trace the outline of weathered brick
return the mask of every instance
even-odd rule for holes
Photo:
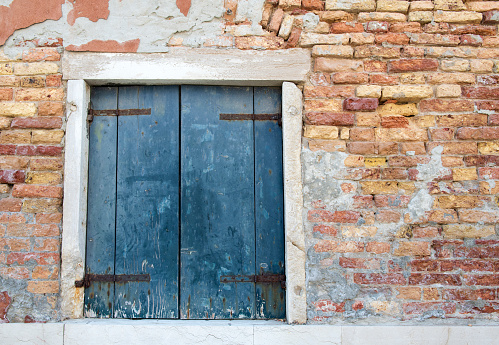
[[[405,277],[401,274],[395,273],[354,273],[354,281],[356,284],[391,285],[405,285],[407,281]]]
[[[442,297],[445,300],[495,300],[497,295],[495,289],[454,289],[444,289]]]
[[[387,63],[383,61],[373,60],[365,60],[364,63],[364,70],[367,72],[387,72]]]
[[[305,86],[304,91],[304,98],[322,98],[349,97],[353,97],[355,93],[355,87],[351,86],[346,86],[340,85],[342,86]]]
[[[471,286],[495,286],[499,285],[499,274],[495,274],[483,275],[477,274],[479,275],[464,275],[463,279],[466,285]]]
[[[333,0],[326,0],[325,7],[327,11],[343,10],[350,12],[371,11],[375,11],[376,5],[376,0],[353,0],[349,1]]]
[[[482,14],[470,11],[450,12],[452,11],[438,11],[434,13],[434,21],[437,22],[456,23],[461,24],[474,23],[479,24],[482,20]],[[484,21],[483,24],[489,24]]]
[[[333,74],[332,79],[334,84],[366,84],[368,81],[368,75],[367,73],[345,72],[338,72]]]
[[[404,85],[402,86],[387,86],[383,88],[382,92],[382,96],[381,100],[388,100],[393,99],[401,102],[405,102],[416,101],[421,99],[428,98],[433,96],[433,89],[431,86],[427,85],[414,86],[410,85]]]
[[[406,128],[376,128],[375,130],[376,140],[383,141],[424,141],[428,140],[428,134],[426,129]]]
[[[26,129],[27,128],[42,128],[51,129],[60,128],[62,125],[62,119],[59,117],[46,117],[42,118],[36,117],[31,118],[15,118],[11,123],[11,127],[14,128]]]
[[[478,147],[478,151],[482,154],[498,154],[499,152],[499,142],[479,142],[477,146]]]
[[[432,99],[423,99],[420,103],[420,111],[425,112],[466,112],[473,111],[474,107],[473,102],[468,100],[454,100]]]
[[[64,90],[59,88],[42,88],[40,89],[18,89],[15,94],[16,100],[23,101],[62,101],[64,97]]]
[[[394,22],[406,22],[407,18],[405,14],[400,13],[384,12],[361,12],[363,13],[359,13],[357,21],[362,22],[377,21]]]
[[[344,58],[353,57],[353,48],[349,46],[335,45],[317,45],[313,47],[312,56],[319,57],[339,57]]]
[[[438,61],[434,59],[402,59],[398,60],[393,60],[388,63],[389,72],[396,73],[400,72],[421,71],[436,71],[438,68]]]
[[[62,198],[62,187],[48,186],[28,185],[16,184],[12,191],[12,196],[21,198],[25,197],[32,198],[40,197],[53,198]]]
[[[349,41],[349,36],[346,34],[323,34],[303,32],[302,31],[299,41],[301,47],[309,47],[317,45],[347,45]],[[294,33],[292,31],[291,35]]]
[[[329,11],[320,12],[319,15],[321,21],[328,22],[328,23],[335,22],[348,22],[353,20],[353,15],[347,12],[343,11],[335,11],[327,10]]]
[[[53,74],[59,72],[59,67],[56,63],[52,62],[34,62],[30,63],[16,63],[13,65],[14,69],[14,73],[17,75],[36,75]]]
[[[378,99],[376,98],[348,98],[344,100],[343,105],[343,110],[358,111],[370,111],[375,110],[378,106]]]
[[[39,294],[54,294],[59,292],[59,282],[57,281],[30,281],[28,282],[27,291],[28,291],[32,293]]]
[[[429,273],[412,273],[409,277],[409,285],[434,285],[434,284],[458,286],[462,285],[461,279],[460,275],[456,274],[451,274]]]
[[[401,48],[389,47],[367,46],[359,46],[354,48],[354,58],[371,58],[372,56],[376,56],[382,58],[392,59],[399,58],[401,54]]]
[[[355,118],[354,114],[348,113],[342,113],[320,112],[314,112],[310,113],[307,113],[306,116],[307,121],[311,124],[318,125],[341,126],[350,126],[354,125]]]
[[[363,67],[362,61],[352,60],[338,59],[334,59],[322,57],[319,57],[315,59],[314,71],[330,72],[351,71],[361,71]]]
[[[363,252],[364,248],[364,244],[360,242],[349,241],[343,242],[327,240],[321,240],[314,246],[315,252],[329,252],[344,253],[348,253]]]
[[[63,105],[62,103],[54,102],[39,102],[38,107],[38,114],[41,116],[63,116]]]
[[[398,246],[393,253],[396,256],[428,256],[431,254],[430,247],[428,242],[400,242]]]
[[[483,200],[479,196],[459,195],[449,195],[447,196],[439,196],[435,201],[434,207],[439,208],[472,208],[479,207],[483,206]]]
[[[377,229],[376,227],[370,226],[341,226],[343,238],[344,237],[372,237],[376,235]]]
[[[41,184],[56,185],[61,183],[61,177],[59,173],[49,172],[27,172],[25,182],[29,184]]]
[[[330,140],[316,139],[312,139],[308,141],[310,151],[316,151],[320,150],[328,152],[345,152],[346,150],[346,145],[345,141],[341,140]]]
[[[342,104],[341,100],[337,99],[309,99],[304,101],[305,112],[338,112],[342,111]]]
[[[499,167],[482,167],[484,168],[479,168],[478,170],[480,178],[485,179],[499,179]]]
[[[350,22],[337,22],[331,24],[330,31],[331,34],[355,33],[357,33],[364,32],[364,28],[362,24],[358,23]]]
[[[279,49],[283,49],[285,44],[284,45],[284,41],[281,37],[273,36],[251,36],[247,37],[235,37],[235,44],[238,49],[246,50],[253,49],[266,49],[270,50]]]
[[[404,313],[409,314],[420,314],[422,315],[426,313],[437,312],[437,313],[442,312],[445,314],[454,314],[456,311],[456,304],[447,302],[411,302],[403,304],[403,309]]]
[[[352,128],[350,132],[350,138],[351,140],[364,141],[374,141],[374,129],[370,128],[363,128],[355,127],[357,128]]]
[[[418,45],[437,46],[441,47],[450,46],[456,46],[460,44],[460,40],[459,36],[455,35],[445,35],[437,34],[421,33],[411,35],[410,43]]]
[[[499,24],[499,11],[495,10],[491,10],[483,13],[483,18],[482,23],[486,25],[494,25]]]
[[[377,74],[373,74],[375,75],[370,75],[369,84],[386,85],[394,85],[398,84],[399,80],[398,76],[385,75]],[[381,88],[377,87],[376,89],[380,91],[379,92],[378,94],[377,92],[375,97],[379,98],[381,95]],[[363,85],[366,87],[374,87],[374,85]]]

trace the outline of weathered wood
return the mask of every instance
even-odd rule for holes
[[[181,318],[201,319],[212,318],[221,319],[254,317],[254,284],[242,283],[221,284],[220,275],[254,275],[254,253],[253,126],[252,121],[219,121],[219,113],[253,113],[252,87],[225,87],[181,86],[181,163],[182,167],[181,202]]]
[[[178,86],[156,86],[154,87],[119,87],[119,109],[152,108],[152,115],[122,116],[118,117],[119,134],[118,143],[116,253],[116,274],[150,274],[151,282],[115,282],[115,317],[136,318],[176,318],[178,305],[178,230],[179,146],[178,141],[179,101]]]
[[[89,166],[87,232],[86,273],[101,274],[114,274],[115,240],[116,177],[117,149],[117,117],[97,117],[90,126],[89,141]],[[92,282],[89,288],[85,289],[85,316],[90,317],[113,317],[114,284],[106,282]],[[93,88],[91,93],[92,105],[93,109],[104,109],[117,108],[117,96],[118,88],[114,87]]]
[[[284,226],[282,156],[282,131],[278,123],[274,121],[254,121],[255,151],[255,190],[256,268],[257,274],[284,274]],[[271,318],[285,318],[285,292],[279,283],[268,284],[256,283],[256,318],[266,319]],[[281,113],[281,88],[262,88],[254,87],[254,114],[265,113]]]

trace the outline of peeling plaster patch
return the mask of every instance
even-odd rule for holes
[[[61,5],[64,4],[65,0],[14,0],[9,7],[4,6],[0,6],[0,45],[3,45],[6,41],[16,30],[28,27],[34,24],[43,22],[46,20],[59,20],[62,16],[62,10]]]
[[[120,43],[114,40],[108,40],[104,41],[100,40],[93,40],[87,43],[78,46],[72,45],[67,46],[65,50],[74,51],[82,51],[103,52],[124,53],[137,52],[140,43],[140,39],[135,39]]]
[[[254,23],[259,23],[262,19],[263,7],[265,0],[239,0],[237,9],[236,18],[236,22],[243,22],[248,21]]]
[[[181,13],[185,16],[187,16],[188,13],[191,6],[191,0],[176,0],[176,4]]]
[[[69,2],[73,3],[73,8],[67,16],[67,21],[70,25],[74,25],[77,18],[81,17],[85,17],[94,22],[100,19],[105,19],[106,21],[110,13],[109,8],[109,0],[94,0],[90,1],[82,0],[69,0]]]

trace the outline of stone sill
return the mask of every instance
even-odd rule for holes
[[[299,345],[310,344],[352,345],[442,345],[446,344],[457,345],[490,345],[499,343],[499,327],[493,326],[348,326],[322,325],[290,325],[277,321],[253,321],[233,320],[229,321],[177,320],[104,320],[82,319],[57,323],[35,324],[0,324],[1,345],[22,344],[80,345],[101,344],[176,344],[231,344],[254,345],[273,344]]]

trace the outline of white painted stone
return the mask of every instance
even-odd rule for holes
[[[90,322],[66,323],[64,337],[64,343],[73,345],[118,344],[129,344],[140,345],[163,344],[188,345],[192,344],[215,345],[230,345],[234,344],[247,345],[253,344],[253,325],[238,326],[236,322],[218,321],[134,321],[126,320],[122,322],[115,321],[111,322]]]
[[[417,326],[342,326],[342,345],[395,345],[439,345],[450,344],[454,345],[454,343],[448,343],[449,335],[449,327],[445,326],[435,326],[431,327]]]
[[[306,298],[305,265],[306,260],[304,231],[303,226],[303,193],[301,163],[302,102],[302,93],[293,83],[285,82],[282,87],[282,108],[284,167],[284,188],[285,230],[286,242],[285,246],[286,256],[286,310],[288,323],[306,323]]]
[[[96,85],[107,83],[132,84],[142,83],[147,84],[180,84],[243,85],[278,86],[284,81],[299,82],[303,81],[310,68],[310,55],[308,51],[300,49],[294,49],[271,51],[254,51],[176,48],[168,53],[162,54],[77,53],[65,52],[63,60],[63,79],[85,79],[89,84]]]
[[[75,280],[83,279],[85,262],[87,198],[88,160],[88,133],[86,117],[90,95],[90,90],[87,84],[82,80],[68,80],[66,112],[67,121],[65,145],[65,155],[63,219],[61,274],[61,311],[64,318],[78,318],[83,316],[83,288],[76,288],[74,284]]]
[[[26,345],[41,345],[45,344],[50,345],[63,345],[63,335],[64,323],[33,323],[29,324],[19,323],[6,323],[4,324],[0,324],[0,345],[17,345],[21,344]]]
[[[341,327],[324,325],[310,325],[306,326],[300,325],[285,325],[281,326],[255,325],[254,328],[254,345],[274,344],[275,345],[279,344],[292,345],[316,344],[341,345]]]

